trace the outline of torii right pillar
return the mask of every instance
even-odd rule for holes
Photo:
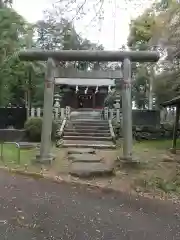
[[[131,87],[132,83],[131,78],[131,62],[127,57],[123,62],[123,81],[122,100],[122,108],[123,122],[122,126],[123,136],[123,155],[122,159],[126,161],[131,161],[133,160],[132,157],[133,139],[132,132],[132,106]]]

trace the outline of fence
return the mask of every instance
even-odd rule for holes
[[[133,124],[136,125],[155,125],[160,124],[160,112],[156,110],[133,110],[132,113]],[[104,109],[100,110],[93,110],[95,111],[99,111],[99,115],[101,115],[101,118],[107,120],[113,120],[117,122],[121,122],[122,120],[122,110],[120,109],[110,109],[106,107]],[[60,119],[69,118],[71,110],[70,107],[65,107],[67,108],[54,108],[53,114],[53,118],[57,120]],[[32,108],[30,117],[42,117],[43,113],[42,109],[40,108],[34,109],[36,108]],[[87,110],[90,111],[92,110]]]
[[[138,125],[152,125],[160,123],[162,124],[165,123],[173,123],[175,118],[175,113],[176,109],[174,108],[165,108],[160,111],[158,110],[138,110],[134,109],[132,110],[132,114],[133,124]],[[122,122],[122,110],[120,109],[110,109],[107,107],[103,108],[105,109],[100,110],[102,118],[106,120],[114,120],[118,122]],[[71,110],[68,106],[65,108],[54,108],[53,114],[53,118],[56,120],[60,119],[69,118]],[[32,108],[30,112],[30,117],[42,117],[43,115],[43,109],[41,108]]]
[[[140,121],[142,124],[146,122],[147,123],[153,124],[153,122],[159,122],[162,124],[168,123],[173,124],[175,120],[176,110],[177,109],[173,107],[171,108],[165,108],[161,110],[139,110],[133,109],[132,112],[133,118],[136,124]],[[112,109],[104,108],[104,115],[105,119],[117,119],[117,121],[121,121],[122,117],[122,113],[121,109]]]
[[[160,125],[160,111],[158,110],[139,110],[133,109],[132,112],[132,121],[133,125],[139,126],[146,125],[155,126]],[[114,120],[117,122],[122,122],[122,116],[123,118],[122,110],[120,109],[112,109],[104,108],[103,113],[102,115],[104,119],[110,120]]]
[[[53,119],[57,120],[62,119],[66,118],[64,117],[69,118],[70,116],[70,112],[71,110],[69,106],[68,106],[65,108],[54,107],[53,111],[52,115],[53,113]],[[43,109],[41,108],[31,108],[30,112],[30,116],[28,116],[32,118],[35,117],[42,117],[43,115]]]

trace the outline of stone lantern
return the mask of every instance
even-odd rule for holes
[[[60,93],[59,95],[58,93],[54,95],[54,102],[55,100],[54,106],[55,108],[59,108],[60,106],[60,96],[61,98]]]
[[[120,105],[121,99],[121,95],[118,91],[116,94],[116,97],[114,107],[116,110],[116,121],[119,123],[121,120],[120,114],[120,110],[121,104]]]
[[[115,98],[115,102],[114,106],[116,109],[120,109],[121,95],[119,92],[117,92]]]
[[[60,108],[60,104],[62,97],[61,98],[60,93],[59,95],[58,93],[54,95],[54,102],[55,100],[54,107],[54,113],[55,119],[58,119],[59,117]]]

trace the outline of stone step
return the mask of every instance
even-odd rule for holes
[[[68,136],[66,135],[62,138],[65,140],[83,140],[98,141],[111,141],[112,139],[111,135],[110,137],[104,137],[103,135],[101,136],[96,137],[98,136],[78,136],[80,135],[76,136]]]
[[[82,119],[82,121],[89,122],[108,122],[108,120],[102,119],[97,119],[89,118],[85,118],[83,119]],[[75,121],[80,122],[81,120],[77,119],[73,119],[72,121]]]
[[[88,129],[90,128],[86,129],[75,129],[74,127],[74,129],[66,127],[64,130],[64,134],[67,133],[71,132],[78,133],[80,135],[82,133],[89,133],[93,134],[98,133],[105,135],[103,134],[109,134],[110,132],[110,130],[108,129],[103,130],[93,129]]]
[[[76,125],[80,125],[95,126],[109,126],[109,123],[106,121],[101,122],[103,121],[71,121],[71,124]]]
[[[114,144],[110,141],[109,142],[107,141],[93,141],[77,140],[64,140],[62,146],[60,147],[69,148],[85,148],[102,149],[116,149],[116,145]]]
[[[100,120],[101,119],[101,115],[103,114],[96,112],[80,112],[82,113],[78,112],[71,112],[70,117],[70,119],[74,120],[77,119],[81,120],[88,119],[98,119]]]
[[[71,125],[70,127],[70,124],[66,126],[68,127],[66,128],[71,127],[69,128],[80,129],[85,129],[100,130],[105,130],[109,129],[109,126],[91,126],[77,125],[73,125],[75,126]]]
[[[92,117],[92,118],[88,116],[79,116],[77,117],[70,117],[71,120],[74,121],[72,120],[77,120],[82,121],[80,120],[85,121],[88,119],[89,120],[94,120],[99,121],[102,119],[99,117]]]
[[[93,125],[85,124],[81,123],[83,124],[72,124],[71,123],[72,128],[91,128],[91,129],[95,128],[98,129],[96,128],[105,129],[109,128],[109,125]],[[69,127],[70,125],[71,124],[68,125]]]
[[[99,162],[103,161],[103,158],[100,157],[94,154],[82,153],[84,154],[71,154],[68,156],[68,160],[71,160],[73,162]]]
[[[68,155],[71,154],[69,155],[74,154],[95,154],[96,153],[95,149],[91,148],[70,148],[71,149],[68,149],[67,153]]]
[[[99,133],[95,132],[91,132],[87,133],[88,132],[82,132],[82,133],[71,131],[73,132],[64,132],[64,136],[80,136],[78,135],[85,136],[89,136],[100,137],[98,136],[110,137],[110,135],[111,137],[110,132],[106,133],[102,133],[102,132]]]
[[[102,112],[103,109],[99,109],[87,108],[78,108],[76,109],[72,109],[72,112]]]
[[[104,124],[103,122],[103,124],[99,123],[100,124],[94,123],[91,124],[82,122],[83,123],[77,123],[71,122],[72,127],[73,126],[77,126],[90,127],[109,127],[109,124],[107,123]]]
[[[102,162],[90,162],[92,163],[87,162],[81,163],[83,162],[72,162],[70,166],[69,173],[73,176],[79,177],[81,178],[85,178],[98,176],[113,175],[114,173],[114,168],[113,166],[109,166]]]

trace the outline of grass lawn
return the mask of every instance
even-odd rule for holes
[[[172,140],[145,140],[147,141],[138,142],[140,143],[136,142],[135,144],[135,148],[139,147],[144,148],[153,148],[159,150],[167,150],[171,148],[172,146]],[[180,139],[178,139],[177,142],[177,148],[180,148]]]
[[[10,144],[6,145],[7,144],[3,145],[3,159],[1,156],[0,163],[1,165],[14,166],[19,166],[17,165],[23,166],[27,164],[27,165],[31,165],[32,164],[31,161],[36,155],[37,151],[36,149],[26,149],[28,150],[22,149],[20,151],[20,160],[18,156],[19,154],[19,150],[14,144]]]
[[[127,169],[122,167],[117,173],[115,179],[114,177],[114,181],[117,184],[121,182],[123,187],[124,182],[125,188],[129,188],[129,190],[133,190],[139,192],[156,193],[160,194],[164,193],[180,197],[180,153],[178,150],[176,155],[171,154],[169,150],[172,146],[172,140],[153,140],[150,141],[135,142],[133,148],[133,154],[134,158],[136,158],[140,161],[140,165],[136,168]],[[180,140],[177,140],[177,148],[180,148]]]
[[[11,168],[18,168],[22,169],[27,168],[31,171],[39,172],[43,169],[46,171],[53,171],[57,173],[60,172],[66,172],[67,170],[67,162],[65,156],[65,150],[63,149],[57,149],[54,147],[52,148],[52,152],[56,157],[56,161],[54,161],[52,165],[47,165],[43,166],[42,164],[34,163],[33,160],[37,157],[35,156],[39,153],[39,149],[34,148],[30,149],[20,149],[20,162],[18,156],[19,152],[18,148],[13,144],[3,145],[3,157],[2,159],[0,155],[0,165],[3,166],[7,166]]]

